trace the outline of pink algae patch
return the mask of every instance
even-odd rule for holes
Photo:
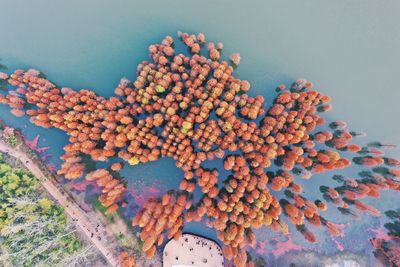
[[[290,251],[296,251],[305,250],[305,248],[300,245],[294,243],[291,235],[288,235],[288,240],[286,241],[281,241],[276,238],[273,240],[277,241],[276,245],[276,249],[272,252],[274,256],[280,256]]]
[[[148,199],[158,197],[161,195],[161,192],[159,188],[158,188],[154,185],[150,185],[148,186],[144,186],[141,188],[129,188],[127,191],[133,198],[136,204],[142,206]]]
[[[344,246],[338,241],[332,237],[331,240],[332,238],[332,240],[335,244],[338,250],[342,252],[344,250]]]
[[[256,248],[256,252],[260,254],[263,254],[265,252],[266,248],[266,242],[264,241],[260,242],[259,241]]]
[[[339,251],[344,251],[345,248],[344,247],[342,243],[335,238],[335,236],[334,236],[328,232],[332,241],[335,243],[336,247]],[[340,232],[339,237],[345,237],[345,234],[344,229],[349,225],[343,224],[337,224],[331,223],[336,226],[336,227],[339,231]]]
[[[375,234],[374,238],[383,240],[387,241],[393,239],[393,237],[387,234],[387,233],[383,225],[382,221],[381,220],[380,225],[378,228],[368,228],[368,232],[369,231]]]
[[[40,137],[40,135],[37,135],[33,140],[29,140],[25,139],[25,144],[29,146],[28,147],[35,151],[39,153],[41,153],[49,149],[51,147],[39,147],[38,144]]]
[[[83,192],[86,191],[87,186],[94,183],[91,182],[93,181],[84,180],[81,182],[72,182],[69,184],[71,189],[73,189],[79,192]]]

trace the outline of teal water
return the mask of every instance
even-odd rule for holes
[[[65,1],[40,0],[36,1],[10,1],[0,0],[0,61],[10,68],[37,68],[57,84],[75,89],[89,88],[104,96],[110,96],[121,77],[125,76],[132,80],[135,76],[136,65],[142,60],[147,59],[147,46],[162,39],[166,35],[176,36],[178,30],[195,33],[204,32],[208,40],[224,42],[224,56],[238,51],[243,60],[235,75],[252,83],[251,95],[261,94],[268,98],[274,97],[273,88],[282,83],[288,84],[301,76],[313,82],[319,90],[331,96],[334,109],[328,114],[328,118],[345,120],[353,129],[368,132],[368,139],[400,144],[400,125],[398,117],[400,113],[398,81],[400,70],[400,20],[400,2],[396,0],[330,1],[309,0],[301,1],[170,1],[79,1],[75,0]],[[130,185],[139,188],[160,184],[161,193],[179,184],[179,173],[170,159],[123,170],[123,174],[129,179]],[[29,125],[26,118],[16,119],[10,115],[7,108],[0,106],[0,117],[13,126],[23,128],[26,135],[31,139],[38,133],[42,135],[41,145],[49,145],[55,162],[67,140],[66,136],[57,130],[46,130]],[[396,195],[388,194],[377,204],[383,209],[396,208]],[[187,229],[213,237],[212,231],[191,223]],[[348,221],[332,209],[329,213],[337,222]],[[371,223],[370,218],[364,218],[353,232]],[[363,238],[358,252],[368,248],[368,238]],[[335,248],[327,239],[326,252],[335,253]],[[313,193],[313,182],[308,182],[304,186]],[[294,234],[294,241],[304,245],[302,238]],[[345,249],[353,248],[350,238]],[[390,152],[399,158],[399,149]],[[314,179],[321,180],[329,176],[322,176]],[[259,235],[270,235],[267,230]]]

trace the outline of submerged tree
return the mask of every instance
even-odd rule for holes
[[[400,209],[396,210],[389,210],[384,213],[391,220],[388,222],[384,226],[388,231],[387,235],[379,235],[370,240],[375,249],[374,254],[379,261],[386,266],[391,266],[395,267],[400,265]]]

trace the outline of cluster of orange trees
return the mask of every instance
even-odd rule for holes
[[[349,131],[343,122],[332,123],[330,131],[325,128],[325,120],[320,113],[331,109],[330,98],[313,89],[313,84],[302,79],[297,81],[287,90],[283,85],[278,87],[279,94],[268,109],[264,109],[264,98],[260,96],[252,97],[248,95],[250,82],[233,77],[234,67],[227,61],[221,60],[222,44],[206,43],[204,34],[192,35],[185,33],[179,33],[180,38],[190,52],[186,54],[176,52],[173,38],[168,36],[159,44],[154,44],[149,47],[151,61],[144,61],[138,65],[136,80],[132,82],[123,78],[115,90],[116,96],[104,98],[89,90],[76,91],[69,88],[60,88],[33,70],[26,71],[18,70],[5,78],[15,89],[0,98],[0,102],[9,105],[16,116],[27,114],[36,125],[61,129],[68,134],[70,143],[64,148],[66,152],[60,173],[69,179],[76,179],[85,174],[81,156],[85,154],[98,161],[106,161],[113,157],[118,157],[132,165],[156,160],[162,157],[172,157],[185,173],[179,190],[167,193],[159,199],[151,199],[132,221],[142,229],[143,248],[149,258],[154,254],[157,246],[162,244],[166,233],[170,237],[179,238],[184,222],[205,220],[218,232],[218,237],[224,245],[225,256],[239,267],[249,264],[245,247],[256,245],[253,229],[265,226],[285,232],[289,229],[282,216],[286,215],[308,241],[315,242],[316,236],[306,227],[307,223],[324,226],[332,233],[338,233],[336,226],[320,215],[327,207],[325,200],[310,201],[302,193],[302,188],[297,179],[310,178],[312,174],[347,168],[353,161],[341,155],[345,152],[357,153],[360,159],[354,159],[354,163],[369,167],[376,175],[368,179],[358,179],[337,188],[322,188],[325,198],[342,209],[348,209],[352,206],[359,210],[375,215],[380,214],[376,209],[361,202],[362,197],[378,197],[381,190],[388,189],[399,190],[399,161],[376,155],[377,151],[350,143],[357,134]],[[104,189],[100,200],[112,212],[118,208],[117,203],[124,197],[125,185],[122,181],[115,179],[104,169],[86,175],[86,179],[93,180]],[[220,179],[218,170],[205,168],[203,163],[218,158],[223,159],[223,166],[229,174],[225,179]],[[197,186],[203,195],[199,202],[192,204],[191,199]],[[287,193],[279,200],[273,192],[282,190]],[[236,53],[233,57],[235,66],[241,61]],[[111,169],[118,171],[123,166],[115,163]]]

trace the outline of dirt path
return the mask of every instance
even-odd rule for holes
[[[68,195],[62,188],[57,186],[54,182],[46,177],[37,165],[33,163],[27,155],[21,151],[8,145],[2,141],[0,141],[0,151],[8,154],[20,160],[26,167],[29,170],[39,179],[42,185],[48,192],[65,210],[66,214],[70,216],[75,224],[80,227],[87,237],[97,248],[109,263],[112,266],[118,266],[119,264],[114,248],[110,246],[111,242],[107,241],[105,234],[106,230],[97,218],[88,218],[85,213]]]

